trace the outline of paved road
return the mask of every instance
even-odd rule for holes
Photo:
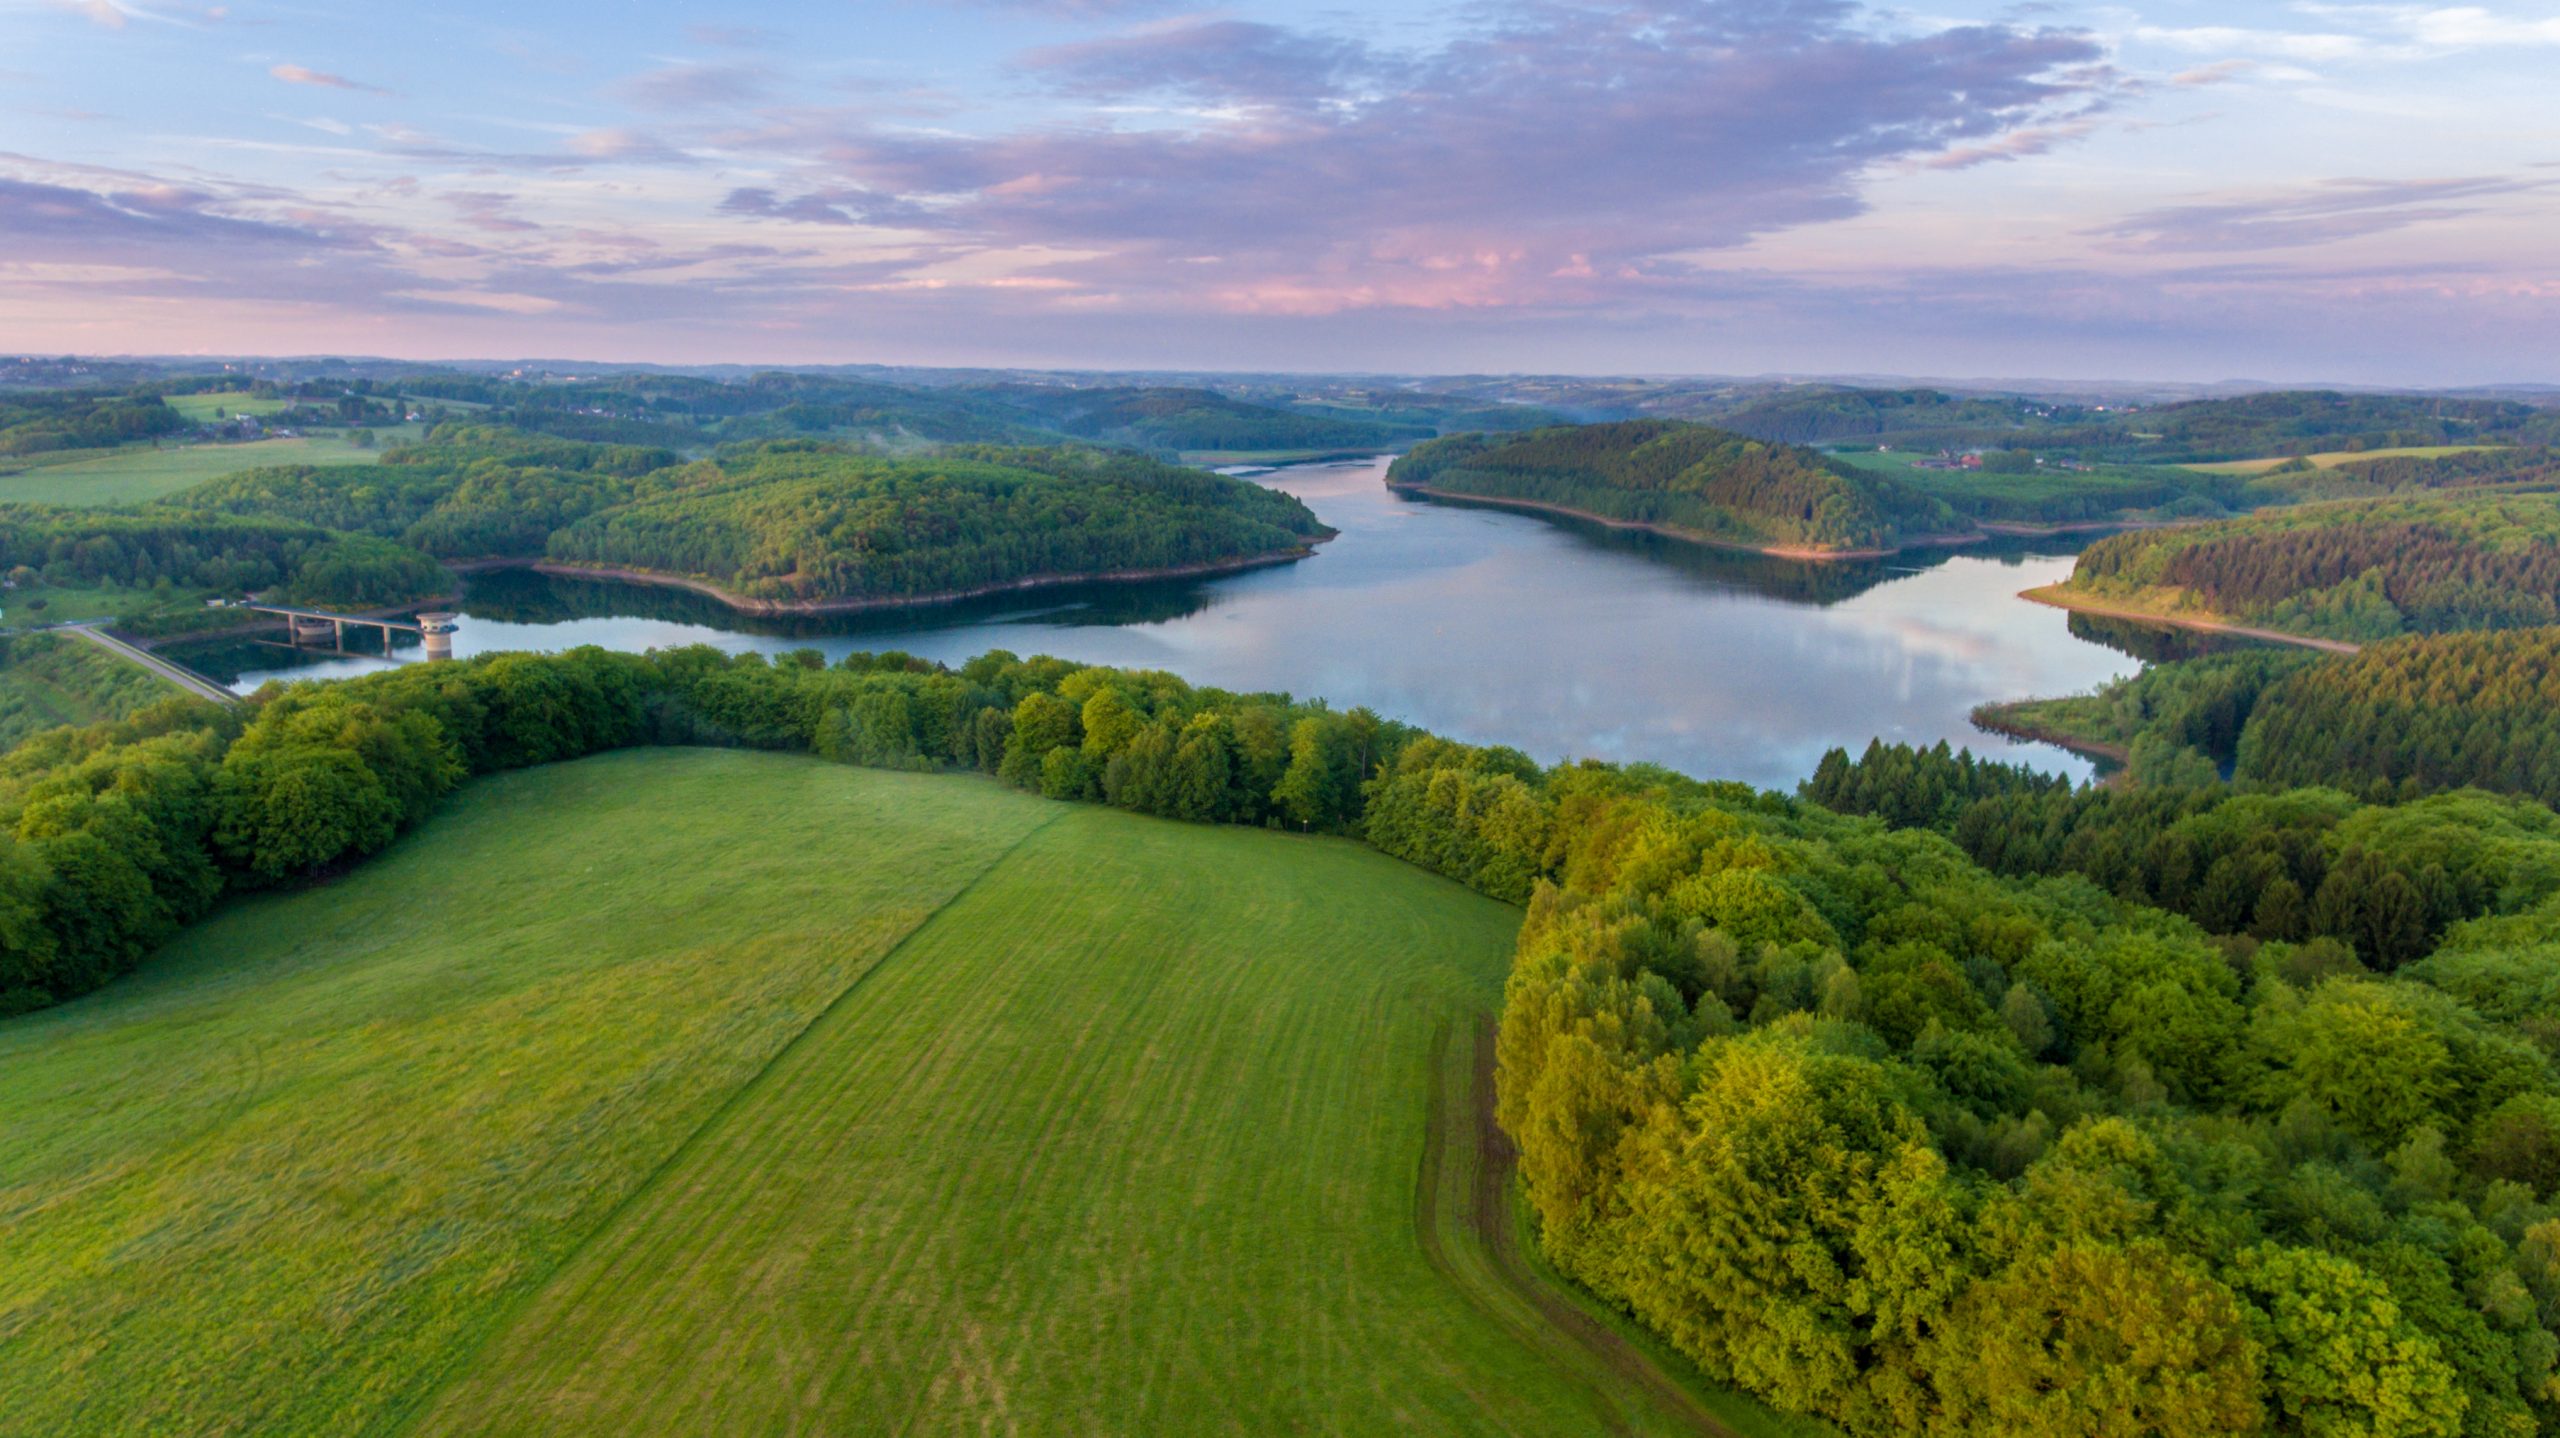
[[[120,658],[139,665],[198,696],[220,703],[240,703],[241,696],[193,672],[149,652],[115,638],[88,624],[75,623],[58,627],[77,634]]]

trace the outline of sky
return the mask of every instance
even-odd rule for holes
[[[1871,6],[1840,0],[1183,5],[1176,0],[855,0],[794,4],[653,0],[399,6],[306,0],[0,0],[0,351],[99,354],[318,354],[776,364],[851,363],[1434,373],[1871,374],[2447,385],[2560,380],[2560,0],[2441,5],[2213,0]]]

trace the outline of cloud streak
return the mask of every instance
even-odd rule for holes
[[[2479,207],[2453,202],[2512,196],[2548,188],[2547,183],[2495,177],[2458,177],[2407,181],[2341,180],[2289,194],[2153,209],[2133,214],[2093,232],[2123,250],[2158,253],[2245,252],[2318,246],[2472,215]]]
[[[344,91],[376,95],[387,95],[391,92],[381,87],[353,80],[341,75],[313,69],[295,64],[282,63],[271,66],[268,72],[271,77],[289,84],[335,89]]]

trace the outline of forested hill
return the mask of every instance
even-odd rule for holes
[[[1884,476],[1865,474],[1803,447],[1759,441],[1723,429],[1675,421],[1643,420],[1535,430],[1518,436],[1458,435],[1425,443],[1394,462],[1388,484],[1444,494],[1558,507],[1618,522],[1656,526],[1703,540],[1758,548],[1845,551],[1888,549],[1917,538],[1967,527],[1945,504]]]
[[[2172,615],[2220,616],[2301,635],[2350,640],[2381,639],[2402,633],[2560,624],[2560,495],[2504,492],[2399,497],[2297,507],[2203,526],[2115,535],[2086,549],[2056,597]]]
[[[2248,649],[2156,664],[2089,695],[1995,706],[1981,716],[1989,727],[2037,731],[2124,748],[2135,787],[2211,786],[2224,773],[2237,785],[2321,785],[2388,798],[2470,787],[2531,797],[2545,804],[2560,804],[2560,628],[2545,627],[2404,637],[2367,646],[2353,655],[2321,655],[2297,649]]]
[[[595,513],[550,536],[548,556],[565,564],[641,571],[703,581],[742,598],[776,604],[827,604],[951,595],[1033,580],[1214,567],[1296,555],[1330,534],[1296,498],[1248,482],[1119,453],[1062,449],[960,449],[929,460],[894,460],[805,441],[785,441],[738,452],[719,461],[718,479]]]
[[[1768,441],[1801,444],[1830,444],[1848,441],[1933,447],[1966,444],[1996,444],[2056,415],[2056,407],[2010,396],[1957,396],[1930,389],[1870,389],[1833,386],[1809,386],[1753,396],[1741,402],[1717,408],[1701,417],[1718,426]]]
[[[1069,436],[1157,452],[1261,452],[1323,450],[1375,450],[1431,436],[1432,425],[1298,413],[1236,400],[1210,390],[1183,388],[1123,388],[1093,389],[1011,386],[980,392],[993,399],[1029,412],[1048,426]]]
[[[2083,426],[2058,428],[2042,444],[2115,458],[2175,463],[2396,448],[2480,444],[2546,444],[2560,441],[2560,412],[2513,402],[2422,395],[2352,394],[2329,391],[2279,391],[2225,399],[2204,400],[2121,413]]]

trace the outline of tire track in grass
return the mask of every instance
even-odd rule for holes
[[[591,1228],[558,1256],[539,1282],[528,1284],[489,1325],[478,1343],[451,1365],[448,1372],[399,1409],[387,1415],[380,1431],[403,1434],[415,1430],[448,1390],[474,1370],[474,1360],[503,1334],[600,1236],[613,1230],[629,1211],[650,1194],[766,1081],[807,1038],[913,942],[939,914],[961,901],[1041,833],[1073,809],[1060,804],[1059,811],[1041,820],[993,857],[963,884],[921,915],[909,930],[858,973],[719,1103],[607,1210]]]
[[[1537,1274],[1520,1251],[1511,1200],[1516,1154],[1495,1119],[1495,1020],[1479,1015],[1468,1038],[1464,1102],[1451,1112],[1452,1067],[1447,1053],[1456,1038],[1445,1024],[1433,1039],[1431,1099],[1416,1201],[1416,1227],[1429,1261],[1486,1316],[1513,1329],[1526,1342],[1567,1362],[1578,1356],[1652,1401],[1648,1406],[1704,1438],[1742,1438],[1654,1360]],[[1534,1327],[1507,1313],[1462,1270],[1442,1228],[1453,1142],[1469,1145],[1462,1153],[1473,1159],[1456,1217],[1458,1233],[1489,1277],[1540,1320]],[[1590,1384],[1616,1434],[1643,1432],[1615,1392]]]

